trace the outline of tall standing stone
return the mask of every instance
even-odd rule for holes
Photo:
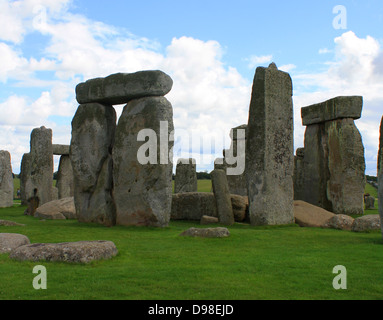
[[[191,159],[179,159],[176,168],[176,172],[174,184],[174,189],[175,193],[188,192],[197,192],[197,180],[196,167],[196,163],[195,159],[189,158]]]
[[[383,116],[381,121],[380,128],[380,140],[379,144],[378,163],[378,202],[380,218],[382,234],[383,236]]]
[[[251,225],[268,225],[289,224],[294,222],[293,203],[293,168],[294,164],[293,133],[293,114],[292,91],[292,82],[289,74],[278,70],[273,62],[268,68],[258,67],[255,74],[250,105],[248,124],[248,134],[246,146],[246,174],[248,182],[249,212]]]
[[[31,164],[30,169],[30,185],[28,185],[26,189],[27,193],[27,202],[37,202],[38,206],[53,200],[53,161],[52,138],[52,130],[43,126],[42,127],[33,129],[31,134],[30,145]],[[32,215],[34,214],[34,210],[32,208],[32,212],[28,212]]]
[[[30,194],[30,191],[27,190],[27,187],[31,186],[30,178],[31,166],[31,154],[29,153],[25,153],[22,158],[20,168],[20,189],[21,205],[26,205],[28,204],[27,199],[27,194]]]
[[[9,207],[13,207],[13,202],[14,188],[12,170],[10,152],[2,150],[0,152],[0,208]]]
[[[118,225],[154,226],[161,227],[167,226],[170,220],[172,196],[172,164],[169,159],[173,157],[168,155],[175,143],[168,138],[173,129],[173,110],[170,102],[165,97],[147,97],[130,101],[124,108],[117,125],[113,155],[114,198],[116,207]]]
[[[211,171],[211,175],[213,191],[215,197],[217,209],[218,217],[220,223],[226,225],[230,225],[234,224],[234,218],[231,200],[231,197],[228,185],[225,171],[218,169]]]
[[[72,166],[69,155],[62,155],[60,158],[57,177],[58,199],[66,198],[75,196],[74,195],[74,190],[73,171]]]
[[[79,106],[72,121],[72,136],[70,148],[70,159],[72,164],[74,183],[74,198],[77,216],[80,222],[93,222],[109,226],[115,225],[115,208],[112,196],[113,185],[112,174],[112,152],[116,123],[116,112],[112,106],[95,103],[88,103]]]

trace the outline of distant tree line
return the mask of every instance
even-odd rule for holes
[[[369,181],[377,182],[378,181],[377,177],[373,176],[366,175],[366,180]]]

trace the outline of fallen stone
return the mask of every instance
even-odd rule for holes
[[[41,219],[59,220],[72,219],[77,219],[75,204],[74,203],[74,197],[69,197],[49,202],[37,208],[34,216]]]
[[[360,96],[339,96],[323,102],[305,107],[301,107],[302,124],[305,126],[339,119],[346,118],[359,119],[361,116],[363,102],[363,98]]]
[[[294,211],[295,223],[302,227],[320,227],[333,217],[334,217],[334,213],[333,213],[321,208],[300,200],[294,200]]]
[[[11,221],[4,220],[0,220],[0,226],[25,226],[25,224],[21,224]]]
[[[363,232],[373,230],[380,230],[381,228],[381,224],[379,215],[372,214],[374,215],[366,215],[355,219],[352,225],[352,231],[357,232]]]
[[[100,240],[96,241],[84,241],[61,243],[38,243],[20,246],[11,252],[10,257],[12,259],[20,261],[46,261],[59,262],[82,263],[88,263],[95,260],[109,259],[117,255],[118,251],[115,245],[112,241],[105,241]]]
[[[354,222],[354,218],[350,217],[351,216],[340,214],[336,214],[338,215],[335,215],[324,223],[322,226],[324,228],[329,228],[341,230],[351,230],[353,222]]]
[[[214,224],[218,224],[219,222],[218,218],[216,217],[209,216],[203,215],[200,221],[201,226],[202,225]]]
[[[128,103],[130,100],[152,96],[164,96],[171,90],[173,83],[172,79],[168,75],[161,71],[158,70],[141,71],[134,73],[118,73],[110,75],[104,78],[97,78],[89,80],[76,86],[76,99],[80,104],[96,102],[111,105]]]
[[[29,239],[25,235],[13,233],[0,233],[0,254],[4,253],[8,253],[15,249],[19,247],[30,243]]]
[[[180,236],[181,236],[201,237],[206,238],[218,238],[229,237],[230,233],[228,229],[226,228],[220,227],[216,227],[218,228],[191,228],[187,230],[180,234]]]

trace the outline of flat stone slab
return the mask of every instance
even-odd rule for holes
[[[26,245],[30,243],[30,240],[25,235],[13,233],[0,233],[0,254],[4,253],[8,253],[17,248],[21,246]]]
[[[58,220],[72,219],[76,219],[76,211],[74,201],[74,197],[65,198],[48,202],[37,208],[34,216],[41,219]]]
[[[333,217],[335,214],[324,209],[310,204],[306,202],[297,199],[294,203],[294,211],[295,223],[302,227],[320,227]]]
[[[88,263],[95,260],[109,259],[117,255],[118,251],[114,243],[111,241],[96,240],[98,241],[84,241],[61,243],[38,243],[21,246],[11,252],[10,257],[12,259],[20,261],[54,261],[59,262],[82,263]]]
[[[216,217],[209,216],[203,215],[200,221],[201,226],[202,225],[214,224],[218,224],[219,222],[218,218]]]
[[[229,237],[230,233],[228,229],[223,227],[219,227],[215,228],[190,228],[179,235],[182,236],[200,237],[207,238],[218,238]]]
[[[341,230],[351,230],[354,220],[355,219],[350,216],[342,214],[339,214],[335,215],[326,222],[322,227],[325,228],[329,228]]]
[[[368,215],[357,218],[353,222],[351,230],[355,232],[363,232],[373,230],[379,230],[381,229],[381,225],[380,216],[376,214],[372,214],[374,215]]]
[[[301,108],[302,123],[304,126],[345,118],[359,119],[361,116],[362,108],[363,104],[363,100],[362,96],[339,96],[323,102]]]
[[[111,105],[128,103],[130,100],[152,96],[164,96],[172,89],[173,81],[170,76],[159,70],[150,70],[148,71],[141,71],[134,73],[119,73],[113,74],[104,78],[99,78],[91,79],[76,86],[76,98],[79,104],[96,102]]]
[[[25,224],[22,224],[11,221],[4,220],[0,220],[0,226],[25,226]]]
[[[56,144],[52,144],[53,154],[54,155],[69,155],[70,147],[69,145]]]

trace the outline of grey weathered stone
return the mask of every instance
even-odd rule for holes
[[[163,227],[168,225],[170,219],[172,196],[172,165],[169,154],[172,150],[174,142],[169,139],[169,135],[173,130],[173,111],[170,103],[165,97],[148,97],[130,101],[124,108],[117,126],[113,154],[114,199],[116,204],[117,224],[122,225],[154,226]],[[145,142],[145,135],[149,135],[149,140]]]
[[[326,192],[328,200],[332,203],[332,211],[337,214],[364,214],[363,199],[365,184],[365,169],[364,148],[361,136],[352,119],[341,119],[325,123],[325,128],[328,144],[328,162],[329,178]]]
[[[151,96],[164,96],[171,90],[173,83],[172,79],[168,75],[161,71],[157,70],[150,70],[148,71],[141,71],[134,73],[118,73],[110,75],[104,78],[97,78],[89,80],[83,83],[78,84],[76,88],[76,99],[81,104],[95,102],[112,105],[115,104],[122,104],[127,103],[131,100]]]
[[[201,226],[202,225],[214,224],[218,224],[219,222],[218,218],[216,217],[209,216],[203,215],[200,221]]]
[[[197,188],[196,160],[191,158],[189,159],[179,159],[176,168],[176,173],[174,183],[174,193],[187,192],[197,192],[198,186]]]
[[[69,155],[70,150],[70,145],[54,144],[52,146],[54,156],[55,155]]]
[[[379,215],[373,214],[371,215],[367,215],[359,217],[355,219],[352,225],[351,230],[355,232],[364,232],[372,230],[380,230],[381,228],[381,224]]]
[[[69,219],[76,219],[76,210],[73,197],[69,197],[61,199],[57,200],[54,200],[43,205],[37,208],[34,217],[42,219],[62,220]]]
[[[293,176],[294,194],[294,200],[298,200],[303,198],[303,195],[305,191],[304,188],[304,163],[303,165],[304,159],[304,148],[299,148],[296,150],[296,154],[294,157],[294,172]]]
[[[226,225],[232,225],[234,222],[234,217],[232,207],[231,198],[228,185],[225,171],[217,169],[211,172],[211,176],[213,191],[216,201],[218,217],[220,223]]]
[[[249,208],[250,220],[252,225],[270,225],[289,224],[294,222],[293,201],[293,170],[294,164],[292,82],[289,74],[278,70],[273,62],[268,68],[258,67],[255,74],[250,105],[247,133],[246,154],[246,173],[248,184]]]
[[[72,121],[72,135],[70,151],[70,157],[73,171],[74,187],[74,198],[77,216],[79,222],[94,222],[108,226],[115,226],[116,216],[114,202],[112,196],[113,185],[112,174],[112,152],[116,123],[116,114],[113,107],[96,103],[84,104],[79,106]]]
[[[192,227],[180,234],[180,236],[202,237],[205,238],[218,238],[229,237],[230,233],[228,229],[226,228],[221,227],[213,228],[194,228]]]
[[[30,145],[31,164],[30,167],[30,178],[27,182],[25,189],[27,191],[26,198],[28,202],[28,214],[33,215],[35,210],[38,206],[53,200],[53,162],[52,139],[52,130],[41,126],[43,127],[33,129],[31,134]]]
[[[21,246],[13,250],[10,255],[10,258],[19,261],[48,261],[76,263],[88,263],[95,260],[104,260],[109,259],[117,255],[118,251],[115,245],[112,241],[106,241],[99,240],[95,241],[84,241],[61,243],[37,243]]]
[[[365,209],[368,210],[375,209],[375,198],[369,195],[364,197]]]
[[[74,196],[74,190],[73,171],[71,161],[69,155],[62,155],[60,158],[57,177],[57,181],[56,185],[58,189],[58,199],[60,199]]]
[[[304,126],[345,118],[359,119],[361,116],[363,102],[363,98],[360,96],[339,96],[323,102],[302,108],[301,111],[302,118],[302,122]]]
[[[0,254],[7,253],[8,253],[15,249],[19,247],[30,243],[29,239],[25,235],[13,233],[0,233]]]
[[[382,237],[383,235],[383,117],[382,117],[380,125],[380,132],[378,158],[377,172],[378,180],[378,203],[381,225]]]
[[[324,228],[329,228],[341,230],[351,230],[353,222],[354,222],[354,218],[350,217],[351,216],[340,214],[336,214],[338,215],[335,215],[327,221],[321,226]]]
[[[248,207],[249,209],[248,197],[235,194],[231,194],[231,201],[234,219],[237,222],[241,222],[247,219],[248,217]]]
[[[2,150],[0,152],[0,208],[9,207],[13,207],[13,202],[14,188],[12,170],[10,152]]]
[[[31,186],[30,178],[31,166],[31,154],[29,153],[25,153],[22,158],[20,168],[20,189],[21,205],[26,205],[28,204],[27,199],[27,194],[31,194],[31,191],[26,189],[28,187],[26,186]]]
[[[0,220],[0,226],[25,226],[25,224],[22,224],[11,221],[5,220]]]

